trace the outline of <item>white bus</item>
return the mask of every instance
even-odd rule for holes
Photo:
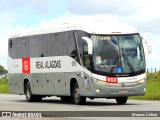
[[[133,96],[144,95],[146,90],[145,88],[146,84],[146,67],[144,50],[142,40],[143,39],[135,28],[127,24],[122,23],[116,24],[109,24],[102,22],[96,22],[93,24],[83,25],[67,24],[63,24],[58,27],[53,27],[53,28],[34,31],[21,35],[17,35],[9,38],[8,45],[9,56],[8,63],[9,86],[12,93],[19,94],[25,94],[28,102],[41,101],[43,97],[50,96],[55,96],[60,97],[63,102],[73,101],[77,104],[83,104],[86,102],[86,98],[94,99],[95,98],[99,98],[116,99],[118,104],[124,104],[127,102],[128,96]],[[151,52],[150,45],[148,51]]]

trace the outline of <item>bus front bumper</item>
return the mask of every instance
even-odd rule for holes
[[[138,84],[134,86],[128,86],[126,85],[125,87],[125,83],[118,85],[117,84],[115,85],[116,84],[104,85],[105,86],[97,84],[94,82],[92,90],[93,91],[92,95],[96,97],[121,97],[136,96],[141,96],[145,95],[146,89],[145,90],[146,84],[146,82],[141,84]]]

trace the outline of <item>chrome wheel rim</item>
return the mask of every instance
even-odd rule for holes
[[[76,102],[78,102],[80,98],[80,93],[78,88],[76,88],[74,92],[74,98]]]
[[[30,92],[29,88],[27,88],[27,91],[26,94],[28,100],[30,97]]]

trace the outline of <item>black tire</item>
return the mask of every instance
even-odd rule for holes
[[[42,101],[42,96],[37,95],[33,95],[31,91],[31,87],[29,82],[27,82],[25,87],[25,91],[26,99],[28,102],[35,102]]]
[[[81,96],[79,92],[79,88],[78,83],[75,83],[72,91],[72,95],[74,100],[74,103],[78,105],[81,105],[86,103],[86,97]]]
[[[60,97],[62,102],[70,102],[74,99],[70,96],[62,96]]]
[[[117,103],[120,104],[125,104],[127,102],[128,98],[129,97],[117,97],[116,100]]]

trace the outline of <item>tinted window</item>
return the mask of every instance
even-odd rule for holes
[[[91,68],[90,63],[89,55],[88,52],[88,48],[87,44],[84,44],[83,47],[83,64],[86,68],[90,69]]]
[[[87,42],[83,40],[82,37],[87,36],[85,37],[89,37],[89,34],[85,33],[87,32],[81,31],[76,31],[76,35],[79,49],[80,55],[81,58],[80,58],[83,64],[83,47],[84,43],[85,43]]]
[[[9,48],[12,48],[12,39],[10,39],[9,42]]]
[[[9,40],[9,45],[8,50],[9,48],[8,52],[9,50],[9,56],[12,58],[16,58],[14,59],[18,58],[18,50],[19,38],[14,38],[11,40]],[[11,41],[13,42],[10,42]]]
[[[41,58],[42,56],[45,57],[50,56],[50,34],[43,34],[45,35],[41,35],[42,47],[42,53]]]
[[[29,57],[28,54],[28,41],[27,37],[25,38],[19,38],[19,42],[18,53],[18,58],[25,58]]]
[[[63,55],[69,55],[69,44],[68,46],[69,42],[68,44],[69,36],[69,32],[63,32],[65,33],[61,33],[61,37],[63,41],[62,42],[61,49],[63,49]]]
[[[62,55],[63,51],[62,46],[62,42],[61,33],[55,33],[57,34],[52,34],[51,37],[51,42],[50,40],[51,44],[50,42],[51,51],[51,55],[54,56],[58,56]]]
[[[32,57],[41,57],[42,55],[42,43],[41,36],[39,35],[35,35],[37,36],[30,36],[29,39],[29,56]]]
[[[77,53],[76,46],[73,33],[72,30],[69,34],[68,39],[68,46],[69,56],[73,57],[74,59],[78,59],[76,58],[78,54]]]

